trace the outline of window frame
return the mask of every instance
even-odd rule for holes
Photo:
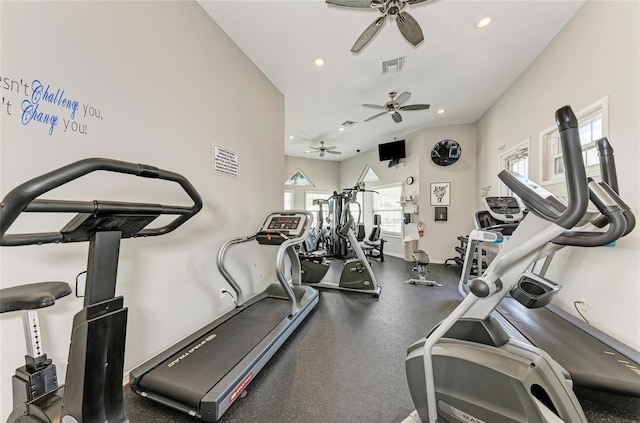
[[[540,185],[551,185],[565,182],[565,176],[564,169],[560,172],[556,171],[557,162],[562,159],[562,155],[559,144],[559,135],[557,126],[552,126],[541,132],[539,136],[540,143],[540,155],[541,159],[539,165]],[[592,164],[588,164],[587,159],[590,151],[595,150],[595,140],[608,136],[609,126],[609,97],[606,96],[576,113],[579,124],[579,129],[583,129],[586,124],[592,125],[600,116],[602,122],[601,129],[601,133],[599,137],[593,137],[593,128],[590,132],[591,138],[590,142],[581,143],[585,164],[585,169],[587,176],[599,176],[599,164],[597,160]]]
[[[498,166],[499,170],[512,170],[508,164],[509,161],[524,153],[527,159],[526,174],[521,176],[523,176],[530,179],[531,167],[531,138],[527,138],[526,140],[512,147],[498,155]],[[499,179],[499,196],[513,196],[513,192]]]
[[[283,200],[284,202],[283,206],[283,210],[294,210],[295,208],[295,190],[285,189],[284,192],[284,196]],[[291,208],[287,209],[286,206],[286,199],[287,195],[290,195],[291,201],[290,200]]]
[[[304,210],[312,213],[314,217],[313,226],[314,228],[317,227],[318,217],[318,207],[316,206],[311,210],[307,208],[307,196],[310,194],[318,194],[322,195],[324,199],[328,199],[334,193],[332,192],[320,190],[304,190]],[[326,219],[329,214],[328,208],[325,208],[324,224],[326,225],[327,220]]]
[[[386,212],[392,211],[393,212],[398,212],[399,216],[399,231],[390,231],[383,229],[381,224],[381,235],[392,237],[402,238],[404,233],[403,216],[403,210],[400,198],[403,194],[403,182],[399,182],[395,183],[387,184],[374,187],[373,190],[378,191],[395,188],[400,188],[400,194],[397,200],[398,208],[384,209],[377,209],[377,199],[381,194],[373,194],[371,201],[371,216],[372,222],[374,215],[381,211]]]

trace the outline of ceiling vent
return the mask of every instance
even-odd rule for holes
[[[405,57],[398,57],[400,58],[391,59],[381,62],[381,68],[382,74],[404,71]]]
[[[356,123],[353,121],[348,120],[344,122],[341,126],[346,127],[350,127],[354,125]]]

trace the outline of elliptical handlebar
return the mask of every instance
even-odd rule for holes
[[[603,232],[568,231],[552,240],[553,244],[585,247],[595,247],[610,244],[631,231],[635,225],[635,219],[629,209],[618,197],[613,189],[605,183],[600,184],[590,179],[589,182],[590,200],[598,209],[608,225],[607,231]]]
[[[16,187],[7,194],[0,205],[0,245],[9,246],[62,242],[64,238],[62,232],[5,234],[22,212],[61,212],[94,213],[102,212],[130,214],[139,213],[164,214],[174,214],[179,216],[160,228],[141,229],[135,236],[154,236],[166,234],[176,229],[198,212],[202,207],[202,200],[198,192],[184,176],[152,166],[102,158],[91,158],[78,161],[30,180]],[[38,196],[97,170],[134,175],[141,177],[161,179],[178,183],[193,202],[193,206],[170,206],[141,203],[85,201],[53,200],[37,200]]]
[[[532,211],[547,220],[567,229],[574,227],[584,216],[588,206],[589,198],[589,192],[582,154],[578,128],[578,122],[570,106],[564,106],[556,111],[556,122],[558,127],[562,149],[568,199],[566,208],[560,209],[552,202],[536,194],[536,186],[531,184],[528,180],[524,183],[519,177],[506,170],[501,171],[498,176],[503,182],[527,204]]]
[[[589,194],[578,128],[578,122],[570,106],[566,105],[556,111],[556,121],[560,135],[567,188],[568,202],[567,207],[562,214],[555,219],[555,223],[566,228],[571,228],[577,224],[582,218],[587,210],[589,199]]]
[[[607,138],[604,137],[595,141],[598,152],[601,176],[603,181],[607,183],[616,193],[619,193],[618,183],[614,155],[614,151]]]

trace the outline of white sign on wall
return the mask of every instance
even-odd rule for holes
[[[218,145],[214,144],[213,147],[213,174],[239,179],[239,158],[238,153]]]

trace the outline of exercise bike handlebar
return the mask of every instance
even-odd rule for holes
[[[25,245],[71,241],[65,240],[62,232],[5,234],[22,212],[54,212],[143,214],[170,214],[179,215],[173,220],[162,227],[139,230],[135,236],[154,236],[166,234],[176,229],[198,212],[202,207],[202,200],[199,194],[189,181],[182,175],[147,165],[102,158],[91,158],[78,161],[30,180],[16,187],[7,194],[0,205],[0,245],[7,246]],[[51,200],[37,199],[42,195],[54,189],[90,173],[98,170],[177,182],[193,202],[193,206],[170,206],[155,204],[124,202]]]

